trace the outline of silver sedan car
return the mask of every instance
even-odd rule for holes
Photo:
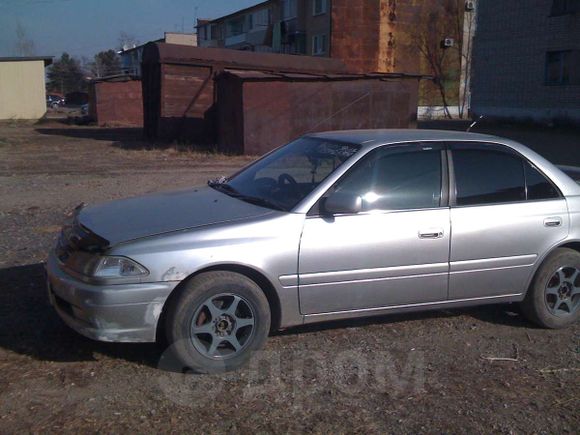
[[[270,331],[308,323],[412,311],[518,301],[528,319],[546,328],[564,328],[580,317],[580,186],[548,161],[519,143],[491,136],[470,133],[422,130],[366,130],[311,134],[278,148],[230,177],[209,182],[207,186],[126,199],[77,209],[48,257],[48,286],[51,303],[68,325],[85,336],[98,340],[122,342],[151,342],[163,339],[183,366],[202,373],[236,369],[263,347]]]

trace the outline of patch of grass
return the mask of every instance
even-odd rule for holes
[[[139,151],[147,153],[155,151],[160,152],[169,157],[185,157],[189,159],[230,159],[253,160],[258,156],[251,156],[225,153],[218,150],[217,144],[211,145],[202,145],[178,140],[170,143],[166,142],[132,141],[124,142],[115,142],[114,146],[121,149],[131,151]]]

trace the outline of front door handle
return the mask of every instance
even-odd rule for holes
[[[561,217],[549,217],[545,219],[544,220],[544,226],[549,227],[557,227],[561,226],[562,222],[562,221]]]
[[[442,229],[430,229],[426,230],[420,230],[418,236],[419,234],[419,238],[426,239],[437,239],[442,238],[444,233]]]

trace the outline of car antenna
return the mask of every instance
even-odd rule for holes
[[[477,123],[483,119],[485,115],[481,115],[474,121],[473,121],[467,129],[466,132],[470,132],[470,131]]]

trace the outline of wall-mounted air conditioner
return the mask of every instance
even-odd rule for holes
[[[454,46],[455,42],[453,38],[445,38],[441,43],[442,48],[449,48]]]

